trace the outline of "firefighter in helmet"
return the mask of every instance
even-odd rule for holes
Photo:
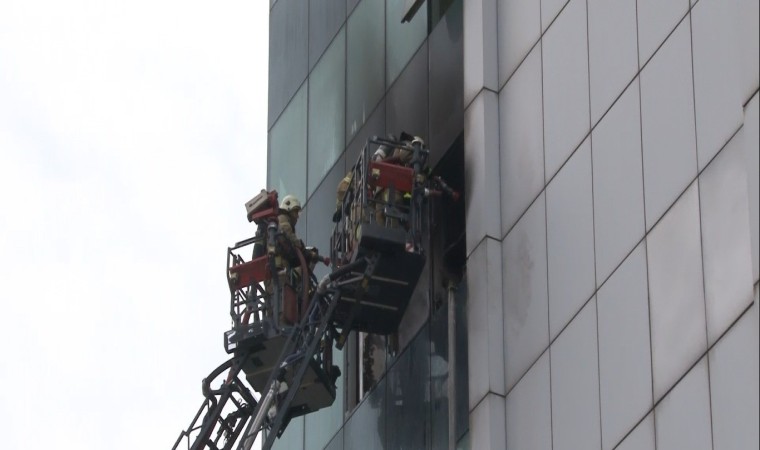
[[[279,284],[282,290],[283,299],[278,299],[274,301],[281,301],[281,310],[280,322],[284,320],[288,323],[293,323],[297,318],[293,315],[292,308],[300,295],[298,291],[302,290],[300,260],[298,253],[302,254],[307,264],[311,261],[316,259],[316,249],[307,249],[302,240],[298,238],[295,232],[295,227],[301,211],[301,204],[297,197],[288,194],[282,200],[279,206],[277,238],[275,244],[275,263]],[[269,293],[273,292],[271,283],[265,286]]]
[[[295,232],[295,227],[299,217],[301,209],[301,204],[297,197],[293,195],[286,195],[282,200],[279,206],[278,223],[278,230],[284,240],[281,246],[285,248],[285,253],[293,253],[287,250],[293,250],[298,249],[304,252],[305,248],[303,242],[297,236]],[[288,254],[291,260],[293,255]]]
[[[386,216],[386,206],[392,210],[404,205],[411,197],[411,193],[396,191],[392,194],[386,189],[381,189],[375,192],[374,198],[376,199],[375,210],[375,219],[377,223],[387,226],[396,227],[400,225],[398,219]],[[414,157],[414,151],[404,146],[400,146],[390,150],[384,146],[380,146],[373,156],[373,161],[379,161],[406,166],[410,166]],[[424,146],[424,141],[419,136],[412,136],[402,131],[401,136],[401,141],[413,147],[417,145],[421,147]]]

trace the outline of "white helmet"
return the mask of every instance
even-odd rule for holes
[[[412,145],[417,144],[421,145],[419,146],[423,146],[425,145],[424,141],[421,137],[417,136],[416,136],[412,139],[411,143]]]
[[[282,200],[279,208],[289,212],[292,210],[297,208],[299,210],[301,209],[301,205],[299,200],[293,195],[286,195]]]

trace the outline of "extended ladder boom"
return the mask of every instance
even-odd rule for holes
[[[249,450],[260,431],[266,430],[266,437],[262,448],[268,450],[280,435],[294,413],[291,406],[302,385],[306,372],[325,337],[331,346],[335,331],[331,324],[335,308],[340,300],[342,285],[340,278],[353,271],[365,267],[365,277],[371,277],[371,265],[364,259],[347,265],[325,277],[317,288],[307,312],[297,326],[292,328],[278,360],[277,369],[272,371],[262,393],[264,397],[258,403],[237,377],[242,368],[255,351],[248,350],[222,364],[203,381],[203,390],[206,398],[187,431],[183,431],[172,449],[177,450],[184,437],[188,440],[188,450],[230,450],[234,448],[241,450]],[[210,382],[226,372],[228,377],[217,391],[210,388]],[[228,402],[233,406],[231,412]]]
[[[347,181],[335,218],[336,223],[330,242],[330,258],[320,257],[315,249],[292,249],[300,263],[281,264],[283,240],[278,228],[277,191],[263,191],[246,204],[248,219],[258,225],[257,235],[228,248],[227,275],[231,294],[230,305],[232,329],[225,333],[225,350],[233,356],[202,381],[204,401],[187,430],[182,432],[172,450],[250,450],[260,432],[265,431],[262,449],[269,450],[293,418],[331,406],[336,397],[335,382],[341,371],[332,364],[332,348],[342,349],[350,331],[389,335],[397,330],[427,259],[422,245],[423,225],[422,203],[425,198],[445,194],[455,199],[459,196],[439,177],[428,178],[429,171],[424,170],[428,152],[419,138],[398,142],[374,137],[368,141],[357,162],[343,181]],[[380,160],[370,156],[372,146],[389,150],[403,158],[403,164],[393,158]],[[317,260],[332,265],[332,271],[318,283],[312,272]],[[261,395],[256,399],[239,377],[241,371],[252,389]],[[212,382],[220,383],[218,389],[211,389]],[[250,258],[243,251],[253,248]]]

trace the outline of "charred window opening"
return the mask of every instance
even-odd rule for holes
[[[444,295],[449,282],[459,283],[463,276],[466,259],[465,218],[464,190],[465,186],[464,165],[464,137],[460,135],[445,154],[435,168],[432,175],[441,177],[460,197],[456,200],[445,196],[430,204],[431,267],[434,281],[433,289],[436,293],[442,290]],[[437,309],[439,302],[437,294],[433,309]]]

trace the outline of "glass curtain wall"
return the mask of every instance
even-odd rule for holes
[[[435,165],[463,130],[462,83],[462,0],[426,1],[410,22],[401,23],[408,2],[399,0],[275,0],[270,13],[270,62],[268,186],[283,195],[294,194],[306,205],[296,231],[306,244],[318,247],[323,254],[328,253],[336,187],[368,137],[404,131],[424,137],[432,149],[429,161]],[[346,396],[346,386],[358,389],[363,355],[334,351],[334,362],[344,371],[338,382],[338,398],[330,408],[293,420],[275,445],[276,449],[438,448],[448,426],[446,318],[446,311],[431,303],[435,278],[427,269],[415,292],[415,306],[411,304],[401,345],[394,349],[386,348],[390,339],[375,342],[378,351],[367,365],[373,372],[361,395]],[[457,436],[462,437],[467,429],[467,400],[457,399],[459,410]],[[458,359],[458,394],[467,393],[466,360]],[[459,326],[466,324],[462,310],[457,312]],[[319,266],[317,272],[322,275],[329,269]]]

